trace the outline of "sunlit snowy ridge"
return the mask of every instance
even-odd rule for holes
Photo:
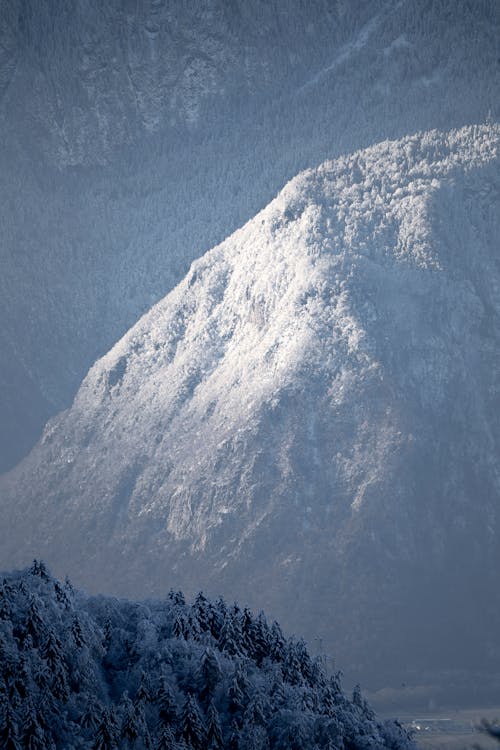
[[[0,248],[0,473],[14,466],[36,443],[48,418],[69,406],[87,370],[156,302],[163,298],[186,274],[192,261],[227,237],[262,209],[291,178],[306,168],[381,141],[435,128],[444,130],[500,118],[499,9],[497,0],[245,0],[180,0],[141,2],[126,0],[8,0],[2,4],[0,31],[0,222],[2,233]]]
[[[190,591],[202,587],[262,605],[306,637],[321,636],[342,655],[369,670],[383,669],[384,652],[373,653],[371,644],[383,627],[388,649],[397,654],[413,633],[415,652],[406,654],[407,663],[424,669],[435,657],[439,666],[460,665],[465,642],[480,635],[478,660],[488,660],[493,652],[496,617],[490,578],[496,568],[499,482],[495,464],[499,451],[498,394],[500,283],[497,249],[499,232],[498,125],[482,125],[445,133],[435,131],[381,144],[309,170],[292,180],[271,204],[237,232],[193,264],[186,278],[89,371],[71,408],[49,423],[38,446],[18,468],[1,480],[0,565],[25,564],[27,555],[37,554],[87,588],[132,594],[159,593],[167,569]],[[463,598],[480,597],[488,590],[493,615],[472,630],[462,611]],[[397,628],[391,613],[396,605],[400,613]],[[447,617],[455,623],[450,636]]]

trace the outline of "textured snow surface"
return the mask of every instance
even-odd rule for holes
[[[0,320],[0,472],[12,467],[37,440],[48,417],[68,406],[89,367],[113,345],[153,303],[164,297],[186,274],[191,262],[256,214],[301,170],[388,138],[399,138],[419,130],[449,129],[500,117],[500,66],[498,62],[499,0],[338,0],[206,0],[137,2],[122,0],[2,0],[0,30]]]
[[[407,669],[469,667],[469,652],[479,665],[492,658],[498,645],[498,610],[493,577],[498,565],[500,406],[499,126],[490,125],[443,133],[435,131],[381,144],[301,173],[256,217],[192,265],[185,279],[133,327],[88,373],[70,410],[50,421],[33,453],[0,482],[0,565],[8,567],[38,555],[89,590],[138,595],[162,593],[166,579],[191,591],[201,587],[261,606],[310,639],[318,636],[364,676],[390,669],[396,655]]]

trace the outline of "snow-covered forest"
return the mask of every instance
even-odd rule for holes
[[[320,658],[311,659],[303,641],[285,638],[278,623],[268,623],[262,612],[257,616],[221,599],[212,602],[200,592],[190,605],[180,591],[170,591],[163,601],[136,603],[104,597],[90,598],[74,590],[68,579],[64,584],[51,577],[42,561],[35,561],[30,569],[6,576],[0,584],[0,745],[3,750],[128,750],[367,750],[371,749],[408,750],[415,746],[397,721],[379,721],[356,687],[350,701],[341,688],[339,674],[328,675]]]

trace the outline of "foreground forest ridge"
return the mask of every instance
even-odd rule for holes
[[[30,569],[8,575],[0,585],[0,747],[4,750],[78,750],[109,750],[133,748],[137,750],[277,750],[365,750],[369,748],[414,749],[413,741],[396,721],[379,721],[356,688],[350,701],[342,691],[338,675],[327,676],[320,659],[311,659],[303,641],[285,638],[278,623],[269,624],[262,612],[257,617],[221,599],[212,602],[199,593],[192,604],[186,603],[182,593],[171,591],[165,600],[140,604],[106,597],[89,597],[51,577],[43,563],[36,560]]]

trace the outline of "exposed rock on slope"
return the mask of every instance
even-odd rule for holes
[[[498,636],[493,575],[498,563],[499,351],[500,311],[498,126],[483,126],[443,134],[434,132],[385,143],[300,174],[253,220],[194,264],[185,280],[149,313],[89,372],[70,410],[50,422],[33,453],[0,483],[0,565],[22,564],[35,553],[86,588],[138,595],[162,591],[167,576],[188,589],[198,586],[264,603],[268,610],[310,638],[318,635],[366,674],[382,672],[396,655],[410,668],[469,666],[467,648],[473,640],[478,664],[490,659]],[[474,617],[478,605],[492,607],[488,617]]]

